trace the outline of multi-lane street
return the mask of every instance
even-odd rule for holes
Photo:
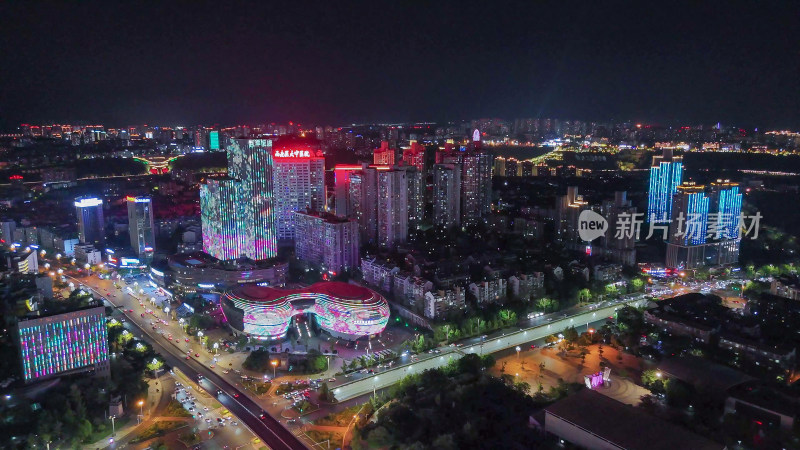
[[[213,396],[267,445],[272,449],[306,449],[305,445],[276,419],[262,410],[254,401],[200,361],[194,356],[188,358],[175,339],[167,340],[149,325],[150,316],[159,317],[159,315],[137,313],[137,310],[132,308],[133,303],[139,304],[139,299],[127,292],[115,289],[112,297],[107,294],[113,286],[109,280],[99,280],[96,276],[72,280],[92,290],[98,297],[104,297],[107,302],[127,317],[126,326],[151,344],[156,352],[160,353],[168,365],[178,368],[191,378],[198,381],[199,386]],[[175,321],[167,321],[168,330],[173,330]],[[177,334],[179,327],[173,331],[182,338],[185,334]],[[201,355],[199,350],[192,355]]]

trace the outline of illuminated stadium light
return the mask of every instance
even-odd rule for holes
[[[360,286],[338,282],[320,282],[303,289],[280,289],[250,285],[240,286],[226,293],[222,300],[222,310],[229,324],[236,330],[255,338],[264,339],[277,339],[285,337],[293,316],[313,312],[320,327],[337,337],[352,340],[382,332],[388,323],[390,313],[387,301],[376,292]]]

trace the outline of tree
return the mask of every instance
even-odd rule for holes
[[[526,395],[530,393],[531,387],[529,383],[522,381],[524,382],[521,382],[515,383],[514,388],[519,392]]]
[[[260,350],[251,351],[241,366],[246,369],[261,372],[265,372],[271,369],[270,353],[264,348],[258,349]]]
[[[335,398],[330,391],[329,387],[328,387],[327,383],[322,383],[321,387],[320,385],[319,396],[320,400],[328,402],[335,402],[336,400]]]
[[[589,302],[591,299],[591,291],[587,288],[582,288],[578,293],[578,298],[579,302]]]
[[[644,285],[644,281],[640,278],[634,278],[631,282],[634,291],[638,292],[642,290]]]
[[[579,335],[577,331],[574,326],[572,326],[567,328],[563,331],[564,339],[571,344],[577,342]]]
[[[554,299],[544,297],[537,300],[536,303],[537,308],[538,308],[545,312],[550,311],[555,311],[558,307],[558,301]]]
[[[146,366],[148,370],[153,371],[153,374],[154,378],[157,377],[156,372],[162,368],[163,366],[163,361],[162,361],[157,358],[153,358]]]

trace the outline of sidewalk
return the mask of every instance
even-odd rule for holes
[[[139,413],[139,407],[135,402],[131,402],[126,413],[134,418],[129,425],[117,430],[114,436],[114,442],[117,443],[127,438],[142,425],[153,423],[152,416],[148,417],[148,410],[157,410],[167,403],[163,399],[169,399],[169,396],[165,395],[165,389],[163,389],[163,382],[167,377],[162,376],[157,379],[148,381],[148,396],[143,408],[145,420],[140,424],[135,420]],[[107,436],[102,439],[92,444],[83,445],[83,448],[87,450],[104,449],[110,447],[109,438],[111,436]]]

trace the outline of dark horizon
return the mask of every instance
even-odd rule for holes
[[[240,3],[212,4],[114,4],[83,2],[69,5],[16,3],[0,5],[5,22],[0,31],[4,68],[0,73],[0,129],[14,129],[21,123],[99,123],[116,126],[149,123],[163,125],[251,124],[294,121],[337,126],[353,123],[445,122],[490,117],[509,119],[531,117],[602,122],[627,121],[673,125],[721,124],[764,129],[800,129],[800,90],[797,86],[800,63],[797,40],[792,38],[798,9],[792,4],[709,3],[679,2],[631,5],[621,2],[534,4],[441,3],[423,6],[389,3],[268,5]]]

